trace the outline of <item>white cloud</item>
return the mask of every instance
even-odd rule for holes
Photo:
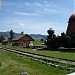
[[[20,26],[24,27],[24,24],[23,23],[19,23],[20,25]]]
[[[59,11],[59,6],[54,3],[50,2],[52,3],[48,3],[47,2],[43,3],[35,3],[36,6],[40,7],[40,10],[38,7],[36,11],[38,11],[38,13],[42,13],[46,14],[47,13],[51,13],[51,14],[59,12],[58,9]]]
[[[2,21],[4,22],[2,24],[6,25],[10,25],[8,26],[4,26],[4,29],[7,30],[7,29],[10,30],[12,28],[13,31],[18,32],[24,31],[25,33],[32,34],[33,33],[38,34],[36,33],[41,34],[47,34],[47,30],[50,28],[54,29],[56,33],[54,34],[58,34],[57,35],[64,31],[66,31],[67,23],[64,23],[52,21],[46,22],[48,21],[39,22],[35,21],[37,22],[28,20],[21,18],[22,19],[17,18],[17,19],[15,18],[11,19],[13,18],[9,18],[9,22],[8,23],[8,19]],[[5,22],[6,20],[6,23]],[[63,24],[64,24],[64,25],[63,26]],[[1,27],[2,27],[2,26],[1,25]],[[60,28],[61,28],[61,29],[60,30]],[[4,24],[4,23],[5,23],[5,24]]]
[[[38,13],[34,12],[33,13],[25,12],[19,12],[15,11],[14,13],[18,15],[27,16],[38,16]]]
[[[46,12],[51,13],[56,13],[60,12],[56,9],[44,8],[44,12],[45,12],[48,13]]]
[[[35,6],[42,7],[42,4],[40,3],[34,3]]]
[[[47,30],[50,28],[53,28],[51,29],[55,30],[55,34],[58,35],[62,32],[65,32],[66,30],[67,23],[66,25],[66,22],[64,27],[63,24],[64,23],[56,22],[42,22],[44,23],[40,22],[42,23],[29,22],[25,22],[23,23],[27,25],[28,26],[24,27],[24,30],[22,30],[26,32],[28,31],[30,33],[34,33],[38,34],[36,33],[43,34],[47,34]],[[60,28],[61,28],[61,29],[60,30]],[[26,30],[27,31],[25,31],[25,30]]]
[[[31,3],[27,2],[25,2],[25,5],[29,6],[33,5]]]
[[[54,13],[58,12],[59,8],[60,7],[56,4],[52,2],[45,1],[41,3],[37,2],[30,3],[28,2],[24,3],[28,6],[28,10],[29,8],[32,9],[34,13],[33,13],[28,13],[30,14],[26,13],[21,13],[28,16],[30,15],[34,16],[32,15],[35,13],[41,13],[39,14],[44,13]],[[40,12],[35,12],[35,11],[39,11]]]
[[[52,14],[57,14],[58,13],[59,14],[63,12],[64,11],[64,12],[68,9],[62,7],[55,3],[50,1],[46,1],[42,2],[32,2],[34,3],[29,2],[25,2],[25,7],[23,4],[24,8],[24,11],[22,11],[23,9],[20,11],[15,11],[15,14],[19,15],[28,16],[37,16],[35,17],[40,16],[44,15],[43,16],[45,15]],[[26,5],[26,10],[25,8]],[[32,9],[32,10],[31,11],[31,9]],[[62,10],[61,11],[61,9],[62,9]],[[65,13],[63,13],[63,14],[64,14]]]

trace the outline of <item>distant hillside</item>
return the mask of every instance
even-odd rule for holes
[[[46,35],[36,34],[30,34],[31,37],[35,39],[45,39],[46,37]]]
[[[9,36],[9,31],[5,32],[0,32],[0,36],[2,33],[3,36],[8,38]],[[14,35],[15,37],[19,35],[20,34],[16,33]]]
[[[46,35],[36,34],[29,34],[32,38],[37,39],[45,39],[46,37]],[[2,33],[3,36],[8,38],[9,36],[9,31],[5,32],[0,32],[0,36]],[[15,33],[14,35],[15,37],[19,35],[19,33]]]

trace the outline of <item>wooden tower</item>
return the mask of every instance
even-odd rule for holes
[[[71,15],[68,22],[68,27],[67,28],[66,35],[68,35],[73,34],[75,37],[75,13]]]

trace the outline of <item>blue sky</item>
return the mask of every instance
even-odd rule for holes
[[[0,32],[3,32],[8,31],[12,29],[14,32],[21,33],[19,32],[24,31],[24,33],[29,34],[47,34],[47,30],[50,28],[54,29],[55,30],[55,34],[58,35],[60,35],[61,32],[66,32],[67,27],[68,23],[68,20],[71,14],[74,13],[74,4],[75,0],[0,0],[2,1],[0,5],[1,6],[0,9],[1,7],[0,12]]]

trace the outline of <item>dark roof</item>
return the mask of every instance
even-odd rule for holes
[[[3,40],[3,42],[8,42],[8,40]]]
[[[5,38],[6,39],[2,41],[4,42],[8,42],[8,38]]]
[[[28,36],[29,37],[34,41],[34,39],[27,34],[22,34],[24,35],[20,35],[16,37],[13,39],[12,40],[12,41],[16,41],[20,39],[24,36]]]

